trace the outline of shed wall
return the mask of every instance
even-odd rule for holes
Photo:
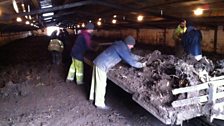
[[[118,39],[123,39],[128,35],[133,35],[139,43],[149,44],[158,45],[164,45],[172,47],[174,47],[174,41],[172,38],[172,36],[174,29],[137,29],[139,30],[133,29],[127,29],[123,30],[109,30],[111,31],[105,30],[101,30],[94,33],[96,36],[100,37],[104,37],[112,39],[114,38],[115,39],[120,38]],[[202,50],[205,51],[210,52],[214,52],[216,51],[217,53],[224,54],[224,32],[223,28],[218,28],[217,35],[218,36],[216,36],[215,35],[215,30],[201,30],[203,38],[202,43]],[[217,50],[215,50],[215,45],[214,47],[215,40],[215,36],[216,37],[217,40]]]

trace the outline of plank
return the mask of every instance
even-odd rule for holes
[[[199,91],[200,90],[209,88],[208,82],[205,83],[193,86],[186,87],[175,89],[172,90],[173,95],[179,94],[182,93],[190,92]]]
[[[218,76],[220,77],[216,77],[210,78],[211,81],[216,80],[224,79],[224,76]]]
[[[190,98],[181,100],[174,101],[173,100],[172,105],[174,108],[179,107],[190,105],[198,104],[208,101],[208,95],[205,95],[203,96]]]

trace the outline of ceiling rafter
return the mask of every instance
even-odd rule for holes
[[[31,1],[36,9],[39,9],[40,7],[39,1],[37,0],[31,0]]]
[[[81,6],[91,4],[94,2],[91,0],[87,0],[85,1],[77,2],[69,4],[67,4],[59,6],[52,7],[48,8],[40,9],[29,12],[25,12],[17,14],[15,14],[7,18],[13,18],[27,15],[31,15],[40,14],[44,13],[57,11],[60,10],[72,8]]]
[[[152,10],[144,11],[140,10],[137,8],[132,7],[128,6],[117,5],[114,3],[96,0],[95,3],[96,4],[97,4],[113,8],[129,12],[145,13],[147,15],[151,15],[159,17],[161,17],[169,19],[178,19],[180,18],[176,17],[168,15],[161,15],[160,11],[157,12]]]

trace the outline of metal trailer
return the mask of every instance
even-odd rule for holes
[[[131,94],[132,94],[132,99],[141,106],[157,118],[162,122],[167,125],[171,125],[175,124],[178,125],[182,125],[183,121],[191,119],[196,117],[205,116],[209,118],[210,122],[212,122],[214,118],[215,119],[219,119],[224,120],[224,85],[224,76],[216,77],[212,78],[208,81],[204,83],[193,86],[184,87],[184,88],[173,89],[172,91],[173,95],[175,95],[183,93],[187,93],[198,92],[201,90],[206,90],[207,93],[201,96],[197,96],[180,100],[177,100],[172,102],[172,106],[168,107],[164,106],[156,106],[144,100],[144,96],[138,96],[142,94],[136,94],[138,93],[132,91],[128,86],[130,84],[125,83],[121,80],[117,79],[118,78],[111,76],[114,75],[113,71],[109,71],[108,74],[108,79],[112,81],[113,83],[117,85],[125,91]],[[92,61],[87,58],[84,58],[84,62],[92,66]]]

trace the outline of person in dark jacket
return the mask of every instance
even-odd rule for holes
[[[63,43],[64,45],[64,50],[62,54],[63,54],[62,61],[66,66],[70,65],[71,60],[70,53],[70,48],[68,47],[72,46],[69,39],[69,35],[68,31],[64,28],[65,29],[60,29],[59,38]]]
[[[186,33],[183,34],[182,39],[182,43],[185,51],[189,56],[189,54],[194,56],[197,61],[199,61],[202,57],[202,53],[201,46],[202,36],[201,31],[196,28],[191,24],[193,23],[189,23],[187,29]]]
[[[92,78],[91,87],[90,93],[89,100],[95,100],[95,105],[97,108],[104,109],[108,109],[108,108],[105,104],[105,98],[106,88],[107,82],[106,84],[107,77],[107,73],[109,70],[111,68],[121,61],[122,60],[123,60],[127,63],[133,67],[137,68],[141,68],[146,66],[146,62],[142,63],[138,61],[139,58],[140,57],[131,53],[131,48],[133,48],[135,44],[135,40],[132,36],[128,36],[124,41],[117,41],[115,42],[109,47],[105,50],[99,55],[96,58],[93,62],[94,63],[93,70]]]
[[[86,26],[86,29],[82,30],[79,35],[78,35],[76,40],[72,48],[71,54],[72,60],[72,65],[71,63],[70,68],[67,77],[66,82],[70,82],[74,80],[74,76],[76,75],[76,84],[84,84],[83,79],[84,65],[83,67],[84,54],[87,50],[91,49],[91,33],[93,32],[94,26],[92,23],[88,23]]]
[[[50,38],[51,36],[51,40],[52,39],[58,38],[57,34],[58,32],[59,31],[55,30],[51,33]]]

